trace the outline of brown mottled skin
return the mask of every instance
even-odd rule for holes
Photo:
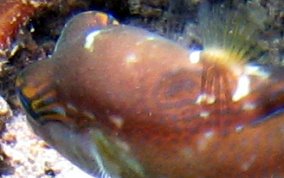
[[[283,113],[279,112],[283,108],[284,100],[284,89],[283,69],[278,68],[259,66],[270,74],[267,78],[248,75],[251,82],[250,93],[237,101],[231,100],[239,76],[234,74],[224,66],[218,67],[211,71],[211,65],[206,62],[191,63],[189,59],[189,51],[173,42],[139,28],[123,25],[98,26],[94,20],[95,13],[88,12],[75,17],[66,27],[51,59],[39,62],[29,67],[20,75],[17,83],[20,99],[24,102],[23,98],[30,99],[23,91],[26,87],[30,92],[34,87],[41,94],[41,87],[52,92],[57,104],[65,110],[65,116],[58,116],[35,117],[29,107],[23,104],[29,115],[28,119],[36,132],[44,138],[60,152],[80,167],[93,175],[104,177],[101,171],[96,170],[99,164],[95,161],[96,157],[91,150],[102,148],[100,144],[92,139],[93,135],[97,130],[112,145],[116,145],[140,165],[139,173],[128,168],[132,164],[125,163],[123,158],[110,157],[112,152],[116,153],[112,146],[108,152],[100,152],[102,157],[107,156],[102,162],[109,177],[185,178],[253,178],[284,177],[284,122]],[[201,92],[208,92],[217,98],[213,103],[198,103],[197,99]],[[96,35],[90,48],[84,48],[86,37],[94,28],[101,29],[100,34]],[[257,107],[245,110],[243,106],[249,103]],[[91,114],[95,118],[91,118],[83,112]],[[123,155],[118,152],[117,157]],[[76,109],[71,109],[70,104]]]

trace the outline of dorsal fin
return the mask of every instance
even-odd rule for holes
[[[203,3],[199,13],[199,28],[204,49],[200,54],[200,61],[202,61],[204,67],[201,80],[201,94],[198,100],[200,104],[210,105],[214,103],[219,103],[220,106],[216,107],[219,111],[230,109],[232,102],[236,102],[247,95],[249,91],[245,90],[236,96],[236,92],[239,86],[245,86],[249,83],[247,76],[243,76],[246,62],[252,58],[255,54],[259,52],[256,42],[256,38],[258,34],[258,26],[250,20],[246,10],[244,9],[236,9],[238,10],[230,9],[224,5],[217,5],[209,7],[208,3]]]
[[[217,64],[225,65],[228,67],[235,67],[235,65],[241,65],[245,63],[259,52],[259,49],[256,44],[256,38],[258,34],[259,27],[254,23],[250,20],[248,13],[245,9],[238,9],[236,10],[230,9],[223,5],[216,5],[211,8],[206,4],[200,9],[199,16],[199,29],[201,33],[202,42],[204,47],[203,55],[204,59]]]

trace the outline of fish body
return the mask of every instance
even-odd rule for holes
[[[191,178],[259,177],[284,176],[284,120],[282,111],[284,104],[284,90],[283,69],[279,67],[271,67],[240,62],[232,62],[228,65],[218,59],[225,54],[220,50],[191,51],[174,42],[140,28],[126,25],[119,25],[117,21],[100,12],[85,12],[74,17],[66,26],[57,44],[54,54],[50,59],[38,62],[30,66],[19,75],[16,83],[18,95],[28,116],[28,120],[35,132],[70,160],[93,176],[111,178],[145,178]]]

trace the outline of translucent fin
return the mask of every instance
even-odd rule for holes
[[[244,73],[246,62],[256,56],[259,51],[256,41],[259,30],[259,26],[251,20],[246,8],[236,9],[231,9],[225,5],[217,5],[210,7],[208,3],[203,3],[199,12],[199,28],[204,49],[200,54],[200,60],[203,66],[203,70],[201,76],[201,85],[200,94],[197,98],[197,103],[203,106],[203,109],[209,112],[214,112],[219,116],[233,111],[236,103],[248,95],[249,92],[243,90],[241,94],[236,95],[238,87],[241,83],[244,87],[249,82],[248,78]]]
[[[211,7],[206,3],[202,5],[199,14],[199,28],[201,35],[204,48],[204,55],[208,55],[207,60],[211,60],[214,62],[223,64],[228,65],[240,63],[244,63],[254,56],[260,51],[256,44],[256,38],[258,33],[259,27],[257,24],[253,23],[246,9],[233,10],[221,5]]]
[[[144,178],[145,176],[143,170],[141,166],[138,161],[134,159],[127,150],[121,147],[118,143],[110,142],[110,140],[103,133],[99,131],[95,131],[92,135],[93,141],[98,149],[99,155],[97,156],[101,157],[97,160],[98,165],[100,168],[100,173],[102,177],[109,177],[105,175],[109,175],[112,177],[131,177]]]

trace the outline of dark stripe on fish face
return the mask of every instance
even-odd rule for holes
[[[31,97],[26,95],[25,93],[29,93],[30,92],[28,88],[29,87],[22,86],[22,89],[21,87],[17,87],[17,93],[20,100],[23,106],[29,115],[35,120],[39,122],[45,122],[44,118],[54,114],[60,115],[64,115],[64,109],[57,103],[56,99],[56,95],[54,96],[48,96],[50,92],[53,92],[47,88],[42,89],[44,90],[32,91],[36,93]],[[27,90],[24,93],[23,90]]]

